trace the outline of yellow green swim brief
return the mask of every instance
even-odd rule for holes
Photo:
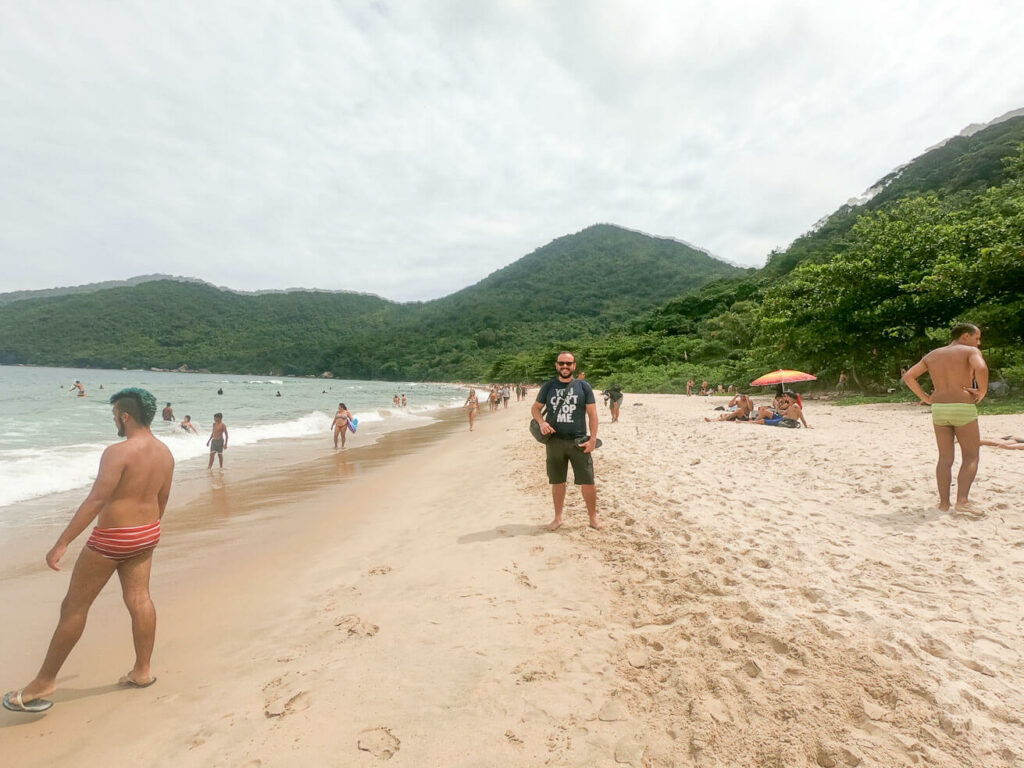
[[[932,416],[934,425],[939,426],[961,427],[966,425],[978,418],[977,406],[972,403],[932,403]]]

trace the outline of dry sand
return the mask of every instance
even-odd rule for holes
[[[596,466],[605,531],[590,531],[578,492],[569,490],[565,527],[552,535],[542,530],[552,515],[541,450],[526,433],[527,403],[482,418],[471,435],[461,422],[395,438],[374,457],[333,457],[237,483],[231,473],[172,495],[166,539],[154,564],[154,594],[160,613],[153,688],[121,691],[112,684],[131,664],[129,627],[114,584],[99,598],[81,643],[64,668],[54,710],[42,717],[0,713],[0,753],[18,765],[289,766],[539,766],[1012,766],[1024,761],[1022,631],[1024,528],[1021,519],[1024,453],[985,448],[973,499],[990,514],[979,522],[933,511],[934,444],[924,407],[807,405],[811,431],[702,422],[718,399],[628,394],[619,425],[603,421]],[[4,690],[27,680],[39,662],[68,579],[39,567],[51,535],[7,548],[0,590],[0,677]],[[983,434],[1021,431],[1021,417],[982,417]]]

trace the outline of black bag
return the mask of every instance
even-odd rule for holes
[[[542,434],[540,425],[535,419],[530,418],[529,431],[536,441],[545,444],[550,440],[553,434]],[[557,412],[564,401],[568,396],[570,392],[575,391],[575,379],[569,382],[565,392],[560,400],[556,401],[552,411]]]

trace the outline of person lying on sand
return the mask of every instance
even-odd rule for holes
[[[773,411],[773,415],[767,418],[761,412],[765,409],[759,409],[759,416],[748,423],[755,423],[764,425],[791,428],[798,428],[802,422],[804,428],[811,429],[810,425],[806,421],[802,409],[798,404],[795,393],[787,391],[780,397],[776,399],[778,410]]]
[[[980,445],[985,446],[990,446],[1002,448],[1010,450],[1024,450],[1024,436],[1016,436],[1008,435],[1001,438],[984,438],[980,440]]]

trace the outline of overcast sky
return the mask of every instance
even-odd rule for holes
[[[196,277],[237,289],[310,287],[370,292],[398,300],[434,298],[459,289],[564,234],[601,222],[682,239],[735,263],[754,266],[889,171],[962,128],[1024,106],[1024,17],[1017,2],[757,2],[465,1],[249,0],[222,2],[0,0],[0,292],[77,284],[158,272]]]

